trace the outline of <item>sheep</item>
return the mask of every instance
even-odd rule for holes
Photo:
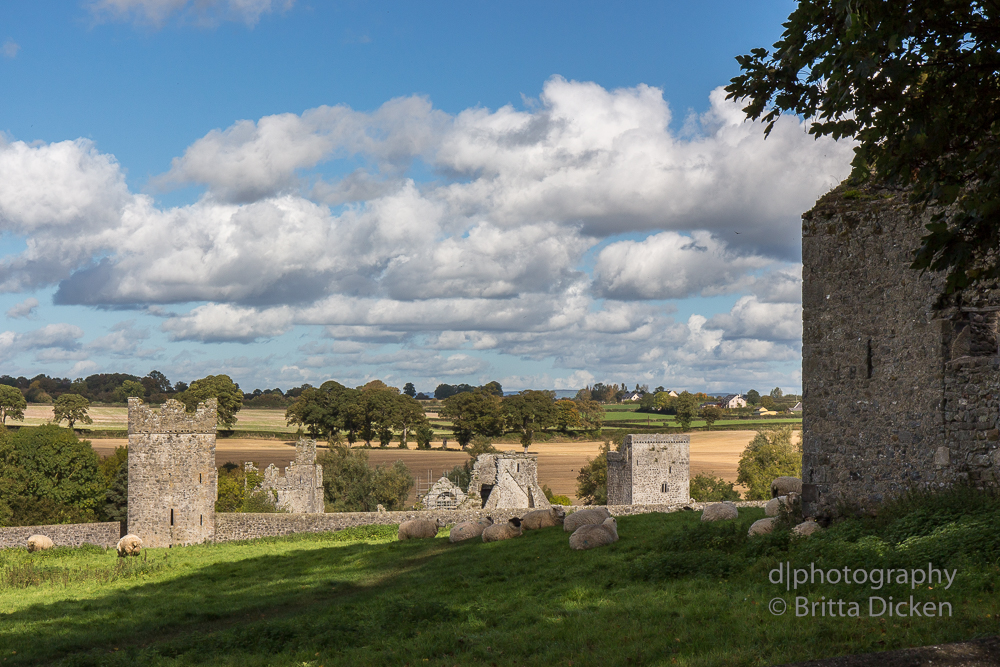
[[[562,525],[565,519],[565,511],[560,505],[547,510],[538,510],[528,513],[521,518],[523,528],[532,530]]]
[[[116,546],[118,557],[122,558],[126,556],[138,556],[142,548],[142,539],[133,534],[128,534],[120,539]]]
[[[772,517],[758,520],[752,524],[748,532],[748,536],[752,536],[771,533],[778,518]]]
[[[577,511],[565,517],[564,524],[564,530],[571,533],[583,525],[597,525],[611,517],[610,513],[606,507],[597,507]]]
[[[822,531],[822,527],[814,520],[807,520],[793,527],[792,531],[795,535],[802,536],[808,536],[814,533]]]
[[[801,494],[802,488],[802,483],[801,478],[784,476],[775,478],[770,485],[772,499],[792,493]]]
[[[610,544],[619,540],[616,518],[609,518],[599,525],[584,525],[577,529],[569,538],[569,546],[575,550],[584,550]]]
[[[520,518],[514,517],[504,524],[496,524],[486,527],[482,534],[482,538],[483,542],[491,542],[512,539],[521,536],[523,532]]]
[[[493,524],[493,517],[486,517],[485,519],[481,519],[474,522],[465,522],[459,523],[452,527],[449,537],[449,541],[453,543],[481,536],[484,530]]]
[[[411,539],[432,538],[436,536],[439,529],[445,527],[445,522],[440,518],[435,521],[420,519],[415,519],[402,522],[399,526],[397,538],[401,541]]]
[[[51,539],[46,536],[37,534],[29,537],[27,541],[27,550],[30,552],[47,550],[53,548],[54,545]]]
[[[720,502],[709,505],[705,508],[702,515],[701,521],[706,522],[725,520],[729,520],[738,518],[738,511],[734,504],[730,502]]]

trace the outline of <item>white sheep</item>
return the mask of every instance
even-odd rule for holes
[[[523,532],[520,519],[515,517],[503,524],[494,524],[485,528],[482,534],[482,538],[483,542],[491,542],[512,539],[521,536]]]
[[[582,525],[599,525],[612,516],[606,507],[596,507],[577,511],[565,517],[563,525],[566,532],[573,532]]]
[[[799,536],[808,536],[818,532],[822,531],[822,527],[814,520],[807,520],[795,526],[792,530],[793,533]]]
[[[735,505],[730,502],[720,502],[709,505],[705,508],[702,515],[701,521],[706,522],[726,520],[730,520],[738,518],[738,511]]]
[[[449,537],[449,541],[453,543],[481,536],[484,530],[493,524],[492,516],[472,522],[465,522],[459,523],[452,527]]]
[[[401,523],[398,530],[398,541],[413,539],[432,538],[436,536],[439,529],[445,526],[445,522],[440,518],[435,521],[420,519],[409,520]]]
[[[42,535],[31,535],[27,541],[27,550],[30,552],[47,550],[53,548],[54,545],[52,540],[46,536]]]
[[[790,512],[794,511],[794,505],[798,498],[798,494],[791,492],[787,495],[783,495],[772,499],[767,502],[765,506],[765,516],[772,517],[778,516],[782,506],[784,506],[786,512]]]
[[[802,488],[802,482],[800,478],[787,476],[775,478],[770,485],[772,499],[792,493],[801,494]]]
[[[530,512],[521,517],[522,527],[527,530],[533,530],[562,525],[565,519],[565,509],[560,506],[557,506],[547,510],[538,510]]]
[[[569,538],[569,546],[575,550],[584,550],[607,545],[619,540],[616,518],[609,518],[598,525],[584,525],[577,529]]]
[[[141,551],[143,542],[141,538],[133,534],[128,534],[120,539],[115,547],[120,558],[127,556],[138,556]]]
[[[747,534],[752,537],[752,536],[771,533],[778,518],[774,517],[757,520],[752,524]]]

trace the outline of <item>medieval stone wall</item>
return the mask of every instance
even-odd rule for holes
[[[483,509],[510,508],[530,508],[547,509],[551,506],[537,482],[537,455],[512,452],[506,452],[501,454],[484,454],[478,456],[471,476],[468,494],[470,498],[480,498]]]
[[[284,470],[284,474],[280,475],[276,466],[272,464],[265,469],[261,488],[275,491],[277,506],[291,513],[323,513],[325,506],[322,466],[315,463],[316,455],[316,444],[315,440],[301,438],[296,445],[296,459]]]
[[[169,399],[159,411],[151,409],[136,398],[130,398],[128,422],[129,444],[128,471],[128,531],[142,537],[145,547],[161,547],[199,543],[213,538],[215,530],[215,503],[217,496],[217,472],[215,461],[216,400],[212,399],[200,404],[194,414],[187,414],[182,403]]]
[[[48,536],[53,542],[54,546],[80,546],[84,544],[91,544],[106,548],[115,546],[121,537],[121,522],[103,522],[99,523],[48,525],[0,528],[0,548],[25,547],[29,537],[38,534]]]
[[[870,508],[912,487],[938,487],[967,479],[980,484],[994,479],[997,464],[998,415],[997,398],[1000,394],[996,334],[997,301],[991,293],[966,294],[942,299],[942,275],[920,273],[908,268],[930,215],[912,212],[903,193],[847,191],[843,186],[823,197],[803,218],[803,499],[806,511],[822,515],[837,514],[839,508]]]

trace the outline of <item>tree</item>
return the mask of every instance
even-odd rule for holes
[[[397,396],[394,417],[394,427],[400,429],[401,433],[400,438],[400,448],[407,448],[407,442],[410,429],[426,422],[426,415],[423,407],[420,403],[410,396],[404,393]]]
[[[774,387],[768,395],[775,401],[781,400],[783,393],[780,387]]]
[[[774,400],[770,395],[760,397],[760,406],[768,410],[772,410],[775,406]]]
[[[417,444],[417,449],[431,449],[431,442],[434,436],[433,428],[427,423],[422,423],[416,428],[415,437]]]
[[[402,393],[407,396],[413,398],[416,396],[416,391],[415,387],[411,382],[407,382],[404,386]]]
[[[19,390],[14,387],[6,385],[0,385],[0,424],[5,424],[8,417],[14,420],[23,421],[24,417],[24,411],[27,407],[27,403],[25,397]]]
[[[321,454],[317,462],[323,466],[324,478],[324,495],[329,511],[376,511],[379,504],[390,510],[402,509],[415,481],[402,461],[396,461],[390,466],[369,467],[367,452],[332,445],[329,451]]]
[[[88,424],[94,422],[88,413],[90,402],[82,396],[74,394],[64,394],[55,401],[53,406],[54,422],[58,423],[66,419],[71,430],[77,421]]]
[[[262,488],[263,476],[257,469],[227,464],[219,471],[217,499],[215,505],[216,512],[273,513],[286,512],[277,506],[277,495],[274,490]]]
[[[800,448],[792,444],[792,427],[782,427],[775,429],[762,429],[749,443],[741,455],[738,467],[737,483],[747,487],[746,500],[770,499],[770,484],[776,477],[785,476],[800,477],[802,469],[802,457]]]
[[[114,402],[121,403],[127,402],[127,399],[131,397],[144,398],[146,394],[146,390],[144,386],[141,382],[132,380],[126,380],[114,392]]]
[[[746,398],[748,405],[756,405],[760,403],[761,395],[756,390],[752,389],[746,392]]]
[[[515,395],[504,398],[502,402],[503,412],[511,427],[522,434],[520,441],[526,452],[532,441],[535,431],[555,425],[557,413],[553,392],[533,390],[526,390]]]
[[[499,397],[503,398],[503,389],[501,384],[497,381],[492,381],[480,387],[480,389],[486,393]]]
[[[714,475],[714,473],[700,473],[693,478],[690,483],[690,490],[691,498],[699,502],[709,502],[734,501],[740,499],[740,492],[734,489],[734,484]]]
[[[461,393],[474,391],[476,388],[466,384],[453,385],[443,384],[439,384],[435,390],[434,395],[434,399],[443,400],[451,396]]]
[[[570,429],[578,428],[581,424],[580,415],[576,402],[567,399],[556,401],[557,414],[556,421],[558,429],[564,433],[568,433]]]
[[[478,389],[472,392],[465,392],[453,395],[444,400],[444,406],[438,414],[442,417],[452,421],[451,429],[463,450],[475,435],[498,437],[503,434],[503,416],[501,398]]]
[[[577,479],[577,497],[586,505],[607,505],[607,454],[610,450],[611,445],[610,441],[605,441],[601,448],[599,456],[592,460],[588,459],[587,465],[580,469]]]
[[[809,132],[817,136],[852,137],[858,141],[851,180],[909,189],[914,204],[938,207],[914,256],[913,269],[947,271],[946,292],[999,279],[1000,275],[1000,172],[1000,50],[1000,5],[987,0],[911,0],[907,2],[804,0],[798,3],[772,53],[760,47],[737,59],[743,72],[727,86],[728,97],[745,100],[747,117],[764,120],[767,135],[781,113],[788,111],[811,120]]]
[[[203,402],[211,398],[217,398],[218,424],[227,429],[232,429],[237,421],[236,413],[243,407],[243,394],[236,383],[227,375],[210,375],[192,382],[188,389],[178,396],[179,400],[184,403],[189,412],[193,412],[197,407],[198,403]]]
[[[714,422],[719,420],[723,415],[723,411],[716,406],[706,406],[700,410],[699,415],[706,423],[706,426],[709,430]]]
[[[172,387],[170,382],[163,373],[157,370],[152,370],[143,380],[149,380],[151,390],[149,392],[150,394],[159,393],[171,393]],[[144,386],[147,384],[143,382]]]
[[[308,435],[315,439],[322,438],[334,443],[340,431],[350,427],[348,409],[353,400],[357,390],[347,388],[335,381],[331,380],[324,383],[318,388],[308,386],[302,389],[291,406],[287,408],[285,416],[289,425],[295,424],[306,427]]]
[[[599,432],[603,425],[605,411],[602,405],[596,400],[576,400],[577,410],[579,415],[580,427],[591,432]]]
[[[3,472],[4,485],[11,478],[19,488],[19,499],[13,499],[18,506],[15,514],[28,515],[49,514],[57,522],[63,522],[63,518],[77,518],[88,516],[91,521],[96,519],[96,510],[103,505],[104,490],[96,454],[88,441],[80,441],[73,431],[51,424],[47,424],[34,428],[20,430],[10,436],[10,450],[7,461],[15,469]]]
[[[676,420],[684,431],[688,430],[698,413],[698,402],[694,395],[691,394],[687,391],[683,391],[676,400]]]

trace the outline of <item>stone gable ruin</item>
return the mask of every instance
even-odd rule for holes
[[[464,503],[468,495],[446,477],[442,476],[431,487],[421,500],[425,509],[453,509],[457,508]]]
[[[979,485],[994,483],[1000,471],[1000,358],[998,354],[997,327],[1000,299],[994,291],[970,291],[942,299],[943,276],[909,269],[930,214],[913,212],[902,192],[848,191],[843,185],[820,199],[803,218],[803,499],[805,512],[832,516],[842,507],[868,509],[911,488],[941,487],[961,481]]]
[[[146,547],[164,547],[199,543],[211,539],[215,533],[215,502],[217,498],[217,470],[215,464],[217,405],[216,398],[200,403],[193,414],[186,412],[184,405],[173,399],[167,401],[160,410],[153,410],[137,398],[128,398],[128,531],[141,536]]]
[[[647,435],[626,435],[618,452],[607,452],[608,471],[607,476],[608,505],[687,503],[690,499],[689,477],[690,473],[690,435],[651,434]]]
[[[273,463],[264,470],[261,488],[274,491],[276,497],[275,502],[276,506],[290,513],[323,513],[325,509],[322,466],[316,463],[316,440],[300,438],[296,444],[296,458],[284,470],[284,474],[280,475],[277,467]]]
[[[551,506],[537,482],[537,454],[524,454],[511,451],[500,454],[482,454],[477,457],[471,477],[468,494],[470,498],[480,498],[482,509],[507,508],[530,508],[549,509]]]

